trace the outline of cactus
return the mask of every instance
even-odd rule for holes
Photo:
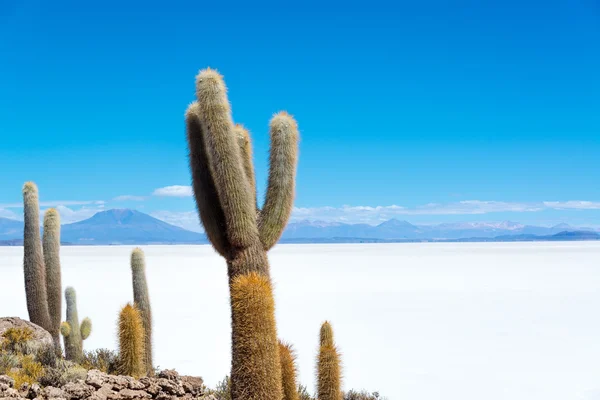
[[[264,400],[282,400],[282,387],[280,357],[276,331],[274,302],[271,285],[268,278],[255,272],[244,275],[236,276],[231,285],[232,330],[234,331],[232,347],[231,392],[233,399]]]
[[[60,331],[62,308],[60,253],[60,217],[58,211],[54,209],[48,209],[44,216],[44,226],[43,245],[40,239],[39,220],[39,210],[38,189],[34,182],[26,182],[23,187],[24,219],[24,271],[27,305],[30,321],[40,326],[49,332],[52,336],[56,352],[61,354],[60,337]]]
[[[145,341],[144,346],[145,354],[144,358],[146,366],[146,373],[152,375],[154,371],[153,365],[152,348],[152,315],[148,289],[146,278],[144,252],[139,248],[135,248],[131,255],[132,283],[133,281],[134,302],[135,306],[139,309],[142,319]]]
[[[24,223],[24,274],[28,313],[31,322],[42,327],[49,332],[53,331],[49,312],[48,303],[46,279],[46,272],[40,236],[39,217],[38,190],[36,185],[32,182],[26,182],[23,187]]]
[[[127,304],[121,311],[119,315],[118,336],[119,334],[119,372],[124,375],[128,375],[137,378],[144,375],[146,370],[146,366],[144,360],[144,329],[141,314],[135,305]]]
[[[255,177],[252,161],[252,151],[249,133],[242,125],[234,125],[223,79],[214,69],[201,70],[196,79],[196,101],[189,106],[186,112],[186,126],[194,194],[200,217],[206,233],[215,250],[226,259],[231,293],[232,321],[232,399],[237,400],[255,399],[268,400],[281,398],[281,372],[274,316],[265,310],[273,306],[267,251],[273,247],[283,232],[292,211],[297,160],[298,134],[296,121],[286,112],[277,113],[270,122],[271,149],[267,194],[261,211],[257,207]],[[261,291],[265,297],[263,307],[256,315],[239,315],[242,308],[252,310],[251,306],[239,298],[235,301],[234,286],[247,295]],[[251,347],[250,342],[262,348],[261,352],[255,351],[243,353]]]
[[[329,322],[325,321],[322,325],[320,333],[320,346],[317,364],[317,396],[318,400],[342,400],[343,394],[341,388],[341,373],[340,356],[333,339],[333,331]]]
[[[60,327],[62,318],[62,295],[61,276],[60,253],[60,215],[56,209],[48,209],[45,213],[44,217],[43,242],[43,253],[45,265],[45,272],[47,292],[47,301],[51,325],[51,330],[49,331],[53,337],[55,348],[59,354],[61,349],[60,340]]]
[[[296,358],[295,353],[291,345],[280,341],[279,344],[280,361],[281,365],[282,375],[283,400],[299,400],[299,395],[296,380],[297,369],[295,364]]]
[[[65,291],[67,321],[62,323],[60,327],[60,331],[63,336],[66,358],[71,361],[78,362],[83,358],[83,341],[89,337],[92,327],[91,320],[85,317],[80,326],[79,322],[77,308],[76,293],[73,287],[67,287]]]

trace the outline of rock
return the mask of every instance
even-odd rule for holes
[[[176,382],[169,380],[165,378],[158,378],[156,382],[161,388],[162,390],[168,394],[179,396],[184,396],[185,392],[184,388]]]
[[[0,384],[4,384],[8,386],[10,388],[14,388],[14,379],[6,375],[0,375]]]
[[[8,328],[28,328],[32,330],[34,338],[30,343],[35,347],[49,345],[53,345],[53,341],[50,333],[45,330],[39,326],[34,324],[30,322],[17,317],[4,317],[0,319],[0,337]]]
[[[103,400],[114,399],[118,398],[118,393],[112,390],[112,385],[110,384],[106,384],[101,387],[93,394],[88,398],[91,400]]]
[[[87,374],[85,381],[85,383],[96,388],[100,388],[104,386],[107,381],[108,383],[108,375],[98,370],[90,370]]]
[[[154,379],[148,377],[144,377],[139,380],[139,382],[143,384],[144,386],[145,391],[153,396],[155,396],[160,392],[161,388],[157,383],[155,383]]]
[[[40,396],[42,392],[42,391],[41,387],[37,384],[32,384],[26,397],[30,399],[34,399]]]
[[[175,381],[179,380],[179,375],[175,370],[171,370],[167,369],[163,370],[158,373],[158,378],[163,378],[169,380]]]
[[[186,393],[189,393],[195,396],[201,395],[204,392],[205,388],[203,383],[203,379],[200,377],[186,376],[182,376],[181,379],[183,387]]]
[[[65,399],[70,398],[64,390],[50,386],[48,387],[47,387],[43,390],[43,394],[46,398],[51,399]]]
[[[122,389],[119,393],[119,395],[122,399],[127,400],[151,398],[152,396],[144,391],[140,390]]]
[[[73,399],[82,399],[86,398],[92,394],[95,390],[93,386],[88,385],[82,381],[76,382],[70,382],[63,386],[63,390]]]

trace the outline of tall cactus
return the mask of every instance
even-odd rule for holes
[[[118,336],[119,334],[119,372],[124,375],[128,375],[137,378],[144,375],[146,370],[146,366],[144,360],[144,331],[142,319],[140,312],[135,305],[127,304],[121,311],[119,315]]]
[[[27,305],[30,321],[39,326],[52,333],[52,325],[49,312],[46,279],[46,271],[42,249],[40,234],[38,189],[34,182],[26,182],[23,188],[24,222],[24,274]]]
[[[320,345],[317,363],[317,396],[318,400],[342,400],[343,394],[341,388],[341,369],[340,356],[338,350],[335,345],[333,335],[333,331],[330,323],[326,321],[322,325],[320,332]]]
[[[279,346],[280,358],[282,374],[283,400],[299,400],[299,395],[296,380],[297,369],[296,364],[296,355],[291,345],[280,341]]]
[[[67,306],[66,311],[67,321],[61,325],[61,334],[63,335],[65,348],[65,355],[68,360],[77,362],[81,360],[83,356],[83,340],[87,339],[91,333],[92,326],[90,318],[86,318],[79,324],[78,312],[77,311],[76,293],[73,287],[67,287],[65,291],[66,304]]]
[[[137,248],[132,251],[131,258],[132,280],[133,284],[134,300],[135,306],[139,309],[144,330],[144,344],[145,356],[144,358],[147,374],[152,375],[154,370],[153,367],[152,344],[152,315],[145,269],[146,271],[144,254],[141,248]]]
[[[241,126],[234,125],[223,79],[215,70],[207,69],[200,71],[196,78],[196,91],[197,101],[191,104],[186,111],[186,126],[189,150],[189,158],[196,204],[206,233],[216,251],[226,259],[230,286],[240,277],[250,278],[248,274],[255,273],[269,281],[269,266],[266,252],[273,247],[281,235],[290,216],[293,204],[297,158],[298,136],[297,124],[289,114],[282,112],[275,115],[270,122],[271,149],[267,194],[262,210],[257,210],[256,192],[249,133]],[[233,400],[259,399],[264,400],[281,400],[281,369],[279,363],[278,347],[275,328],[270,334],[274,336],[263,344],[264,336],[257,327],[268,325],[274,316],[261,315],[269,321],[263,321],[258,318],[251,320],[252,329],[246,332],[235,321],[235,312],[232,289],[232,371],[231,375]],[[243,359],[235,350],[249,340],[273,347],[265,353],[277,359],[266,361],[254,353]],[[241,387],[248,382],[241,372],[259,367],[259,361],[275,366],[272,372],[277,377],[256,376],[257,381],[247,388]]]
[[[38,189],[34,182],[26,182],[23,187],[24,219],[24,271],[27,305],[30,321],[40,326],[49,332],[52,336],[57,353],[61,353],[60,338],[60,331],[62,308],[62,294],[60,256],[60,217],[57,209],[48,209],[44,216],[44,228],[43,243],[40,242]]]
[[[47,300],[51,325],[50,332],[54,341],[55,348],[60,352],[60,327],[62,318],[62,293],[61,276],[60,253],[60,217],[58,211],[52,208],[47,210],[44,215],[43,244],[43,252],[45,264],[45,272],[47,291]]]

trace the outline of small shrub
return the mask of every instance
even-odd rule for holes
[[[100,370],[102,372],[110,374],[116,374],[118,371],[119,356],[115,351],[107,349],[98,349],[91,351],[85,351],[80,365],[87,370],[96,369]]]
[[[15,380],[15,387],[18,388],[24,383],[32,384],[38,382],[39,378],[44,375],[44,368],[41,363],[35,361],[32,355],[25,355],[19,357],[19,362],[18,369],[13,369],[6,374]]]
[[[218,400],[232,400],[231,393],[231,381],[229,376],[226,376],[223,380],[219,382],[214,390],[208,390],[209,394],[213,395]]]
[[[298,387],[298,391],[299,397],[300,400],[314,400],[316,399],[312,396],[311,396],[306,387],[306,386],[300,384]]]
[[[31,346],[30,342],[34,337],[33,331],[29,328],[8,328],[3,332],[2,337],[2,341],[0,345],[1,349],[8,352],[20,354],[29,354],[31,351]]]
[[[350,392],[345,393],[344,398],[344,400],[384,400],[386,399],[382,397],[381,398],[379,393],[377,392],[369,393],[365,391],[360,391],[360,392],[353,390],[348,391]]]
[[[41,346],[35,351],[34,356],[37,361],[41,363],[45,367],[49,367],[54,368],[57,366],[59,359],[56,353],[56,350],[53,344],[48,344]]]
[[[17,356],[13,354],[6,352],[0,352],[0,375],[5,375],[9,373],[12,369],[17,368],[19,364],[19,360]]]
[[[61,387],[67,383],[76,381],[80,379],[84,380],[87,374],[86,369],[70,361],[64,360],[59,360],[56,367],[52,368],[46,368],[44,375],[40,377],[39,381],[40,385],[45,386]]]

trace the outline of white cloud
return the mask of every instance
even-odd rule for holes
[[[600,209],[600,202],[586,201],[566,201],[564,202],[545,202],[543,203],[546,207],[554,209],[578,209],[587,210],[596,209]]]
[[[63,200],[58,200],[54,201],[43,201],[39,202],[39,207],[54,207],[63,206],[86,205],[104,205],[106,201],[100,200],[85,201]],[[22,208],[24,203],[20,202],[18,203],[10,203],[0,204],[0,208]]]
[[[122,195],[114,198],[113,197],[113,201],[143,201],[147,198],[144,196],[126,195]]]
[[[0,217],[5,218],[17,220],[21,218],[17,215],[17,214],[10,210],[4,208],[0,208]]]
[[[99,212],[104,211],[104,204],[98,204],[93,207],[82,207],[78,209],[74,209],[61,205],[57,206],[56,208],[59,212],[61,220],[61,224],[67,224],[84,220],[89,218]],[[44,208],[40,212],[40,218],[43,218]]]
[[[193,194],[192,187],[190,186],[172,185],[174,186],[169,186],[161,188],[156,189],[153,193],[154,196],[171,197],[191,197]]]
[[[198,215],[196,211],[179,212],[165,211],[156,211],[149,214],[153,217],[173,225],[178,226],[185,229],[196,232],[204,232],[204,231],[199,221]]]
[[[305,220],[319,220],[329,222],[361,223],[374,224],[397,217],[415,215],[474,215],[501,212],[538,212],[546,210],[583,209],[591,210],[600,208],[600,202],[584,201],[576,201],[554,202],[549,201],[532,203],[471,200],[443,204],[432,203],[411,207],[405,207],[396,205],[386,206],[350,206],[346,205],[341,207],[294,208],[292,215],[292,221]]]

